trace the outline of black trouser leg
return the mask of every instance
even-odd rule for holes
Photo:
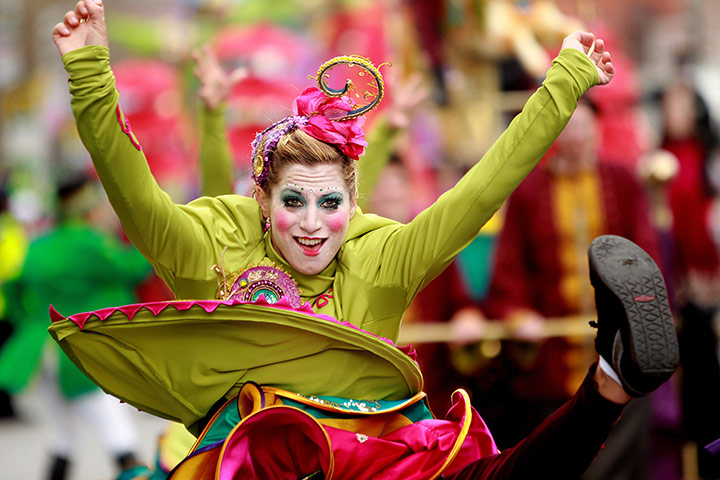
[[[556,480],[573,479],[579,478],[592,462],[607,438],[614,424],[619,418],[624,406],[610,402],[600,395],[593,378],[596,366],[593,366],[576,394],[514,447],[505,450],[498,454],[482,458],[456,474],[447,478],[454,480],[517,480],[549,476]]]

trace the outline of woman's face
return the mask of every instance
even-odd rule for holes
[[[294,269],[303,274],[312,275],[319,273],[330,263],[339,250],[344,240],[350,220],[354,214],[357,202],[350,194],[346,184],[341,165],[320,164],[311,166],[296,164],[290,164],[280,173],[277,184],[268,191],[258,190],[257,197],[264,215],[271,219],[271,234],[274,247]]]

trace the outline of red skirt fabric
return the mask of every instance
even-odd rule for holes
[[[450,475],[482,457],[499,452],[485,424],[470,404],[466,393],[459,389],[454,395],[455,403],[444,420],[421,414],[429,411],[424,404],[425,396],[423,392],[405,401],[381,404],[376,402],[348,400],[345,404],[319,397],[305,397],[281,390],[247,383],[236,398],[229,401],[215,416],[204,430],[190,454],[168,477],[173,480],[194,479],[262,479],[266,478],[296,480],[303,478],[378,480],[398,479],[421,480],[438,478],[441,474]],[[379,406],[372,411],[367,407],[373,404]],[[239,419],[232,428],[233,418]]]

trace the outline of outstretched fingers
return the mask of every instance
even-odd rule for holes
[[[190,53],[195,63],[195,66],[193,72],[201,83],[205,83],[207,75],[213,71],[213,69],[220,69],[219,62],[213,50],[207,43],[199,49],[195,49]]]
[[[195,49],[192,53],[192,57],[196,63],[193,72],[197,79],[199,84],[199,95],[207,108],[214,109],[218,107],[229,98],[234,85],[248,76],[248,70],[244,67],[239,67],[228,74],[223,68],[217,54],[210,45],[206,45],[199,49]]]

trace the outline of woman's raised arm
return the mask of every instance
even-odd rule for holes
[[[406,285],[410,296],[406,299],[409,303],[416,293],[443,270],[463,248],[473,240],[483,225],[497,210],[543,156],[563,129],[575,109],[578,100],[592,85],[608,83],[614,75],[610,54],[605,51],[603,42],[590,33],[576,32],[565,39],[560,53],[553,63],[542,86],[530,98],[521,112],[478,163],[451,189],[409,223],[389,238],[379,260],[383,276],[389,283]]]
[[[199,272],[205,272],[217,262],[224,246],[241,249],[246,235],[262,234],[259,210],[252,199],[240,199],[231,206],[208,198],[189,205],[176,205],[159,186],[152,175],[141,147],[119,105],[119,97],[110,65],[103,7],[99,0],[83,0],[53,29],[53,37],[68,72],[72,106],[81,140],[90,154],[99,177],[128,237],[153,265],[158,273],[174,291],[175,276],[193,277]],[[229,227],[220,231],[218,221]],[[242,225],[250,226],[241,232],[237,227]],[[222,233],[233,228],[233,234]]]

